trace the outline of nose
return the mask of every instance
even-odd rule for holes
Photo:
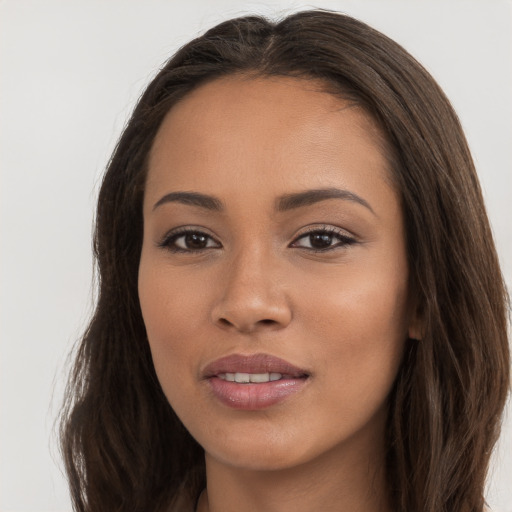
[[[263,330],[275,330],[284,328],[289,324],[292,318],[292,310],[285,290],[283,273],[274,259],[270,255],[264,256],[262,249],[252,248],[237,256],[233,261],[227,262],[222,274],[222,284],[219,289],[218,298],[212,309],[212,321],[221,328],[246,333],[251,333]]]

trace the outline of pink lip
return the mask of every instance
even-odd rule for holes
[[[203,378],[209,378],[222,373],[233,373],[237,372],[252,373],[268,373],[275,372],[295,378],[303,377],[308,375],[307,371],[299,368],[284,360],[267,354],[257,354],[246,356],[237,354],[233,354],[214,361],[206,366],[202,372]]]
[[[203,378],[207,380],[210,388],[214,395],[224,404],[234,409],[255,410],[263,409],[283,401],[288,397],[300,391],[304,386],[309,376],[308,372],[293,365],[282,359],[266,354],[258,354],[247,356],[234,354],[217,360],[206,366],[202,372]],[[219,377],[219,374],[232,373],[279,373],[283,375],[283,379],[262,383],[238,383],[225,380]]]

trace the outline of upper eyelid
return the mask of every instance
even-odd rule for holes
[[[330,233],[343,234],[349,237],[355,237],[355,235],[344,229],[336,226],[323,224],[319,224],[306,227],[304,231],[299,234],[296,234],[294,238],[295,239],[301,236],[305,236],[311,233],[325,231]],[[206,228],[186,225],[174,228],[166,233],[163,237],[163,240],[172,236],[186,234],[190,232],[204,234],[218,241],[217,236],[210,233]]]
[[[335,226],[331,225],[318,225],[314,226],[310,226],[304,231],[299,234],[295,235],[294,240],[301,238],[301,237],[309,235],[313,233],[320,232],[328,232],[328,233],[355,239],[358,238],[354,234],[350,232],[345,229]]]
[[[183,249],[184,252],[198,252],[202,250],[221,248],[223,245],[216,236],[211,234],[205,228],[193,226],[185,225],[173,229],[166,233],[162,239],[156,244],[162,247],[166,246],[172,238],[177,239],[189,233],[199,233],[207,236],[220,246],[194,250],[192,249],[188,250]],[[342,238],[351,239],[355,242],[358,238],[344,229],[337,226],[321,224],[307,226],[301,233],[295,235],[288,247],[292,247],[297,241],[310,235],[313,233],[324,232],[341,237]]]
[[[356,237],[341,230],[335,229],[312,229],[297,236],[296,236],[290,244],[289,247],[293,247],[298,241],[308,237],[315,233],[320,233],[325,232],[332,236],[336,237],[342,242],[341,245],[342,246],[349,244],[351,245],[358,242],[357,241]],[[340,246],[339,244],[335,244],[329,247],[333,249]],[[330,248],[326,248],[324,249],[319,249],[319,251],[326,251]]]
[[[180,226],[172,229],[166,232],[162,239],[165,240],[171,238],[169,237],[186,235],[188,233],[200,233],[206,235],[214,240],[218,241],[218,237],[210,232],[205,228],[193,226],[185,225],[184,226]]]

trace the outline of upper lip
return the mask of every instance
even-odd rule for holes
[[[306,377],[310,374],[305,370],[297,367],[290,363],[280,358],[266,354],[259,354],[249,355],[233,354],[216,360],[206,366],[201,373],[204,378],[209,378],[220,374],[229,373],[279,373],[294,378]]]

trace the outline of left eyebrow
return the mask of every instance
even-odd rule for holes
[[[276,202],[276,210],[280,212],[311,205],[321,201],[332,199],[339,199],[351,201],[360,204],[376,215],[376,214],[370,205],[366,200],[354,193],[347,190],[335,188],[323,188],[321,189],[314,189],[296,193],[287,194],[278,198]]]

